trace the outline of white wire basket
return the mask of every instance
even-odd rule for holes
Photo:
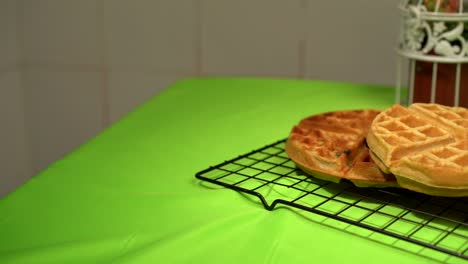
[[[425,102],[438,103],[446,105],[468,107],[468,0],[401,0],[399,7],[401,14],[401,24],[398,51],[396,90],[395,103],[409,104],[416,102]],[[406,95],[402,96],[402,87],[409,87]],[[406,71],[410,72],[407,79],[403,80]]]

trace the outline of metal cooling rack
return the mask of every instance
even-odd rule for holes
[[[267,210],[273,210],[278,203],[301,209],[351,224],[465,259],[468,259],[468,198],[450,198],[430,196],[397,188],[359,188],[348,182],[336,183],[329,182],[306,176],[288,157],[284,149],[286,139],[274,143],[209,168],[196,174],[195,178],[258,197]]]

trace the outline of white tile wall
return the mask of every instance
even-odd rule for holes
[[[0,145],[6,141],[18,150],[5,170],[19,180],[0,179],[0,197],[3,190],[1,186],[16,187],[28,172],[27,160],[30,155],[34,174],[74,149],[97,133],[110,122],[114,122],[179,78],[196,75],[211,76],[260,76],[327,79],[392,85],[394,78],[394,50],[399,20],[396,0],[382,1],[363,0],[347,1],[275,0],[189,0],[185,1],[157,0],[0,0],[0,106],[9,110],[0,112],[0,117],[13,124],[7,135],[0,135]],[[21,124],[25,114],[27,133]],[[22,149],[31,149],[29,154],[22,153]],[[24,99],[24,108],[20,107]]]
[[[23,92],[21,88],[19,63],[19,49],[17,23],[17,2],[13,0],[0,0],[0,147],[0,197],[8,193],[27,180],[31,174],[31,168],[27,143],[26,131],[24,113],[24,109]]]
[[[97,0],[22,0],[21,6],[22,10],[22,32],[24,43],[24,48],[23,53],[27,63],[39,64],[44,63],[73,64],[95,64],[100,62],[100,57],[99,35],[97,23],[98,15]]]
[[[12,71],[10,72],[0,73],[0,146],[0,197],[11,191],[16,187],[26,181],[31,175],[31,171],[28,148],[26,141],[26,134],[24,115],[24,107],[23,96],[20,84],[20,73]]]
[[[181,1],[165,0],[156,1],[152,0],[104,0],[104,11],[106,58],[112,68],[139,68],[144,67],[163,71],[188,72],[194,72],[196,65],[196,55],[195,51],[196,45],[196,1],[192,0]]]
[[[299,70],[299,42],[302,36],[302,22],[303,12],[300,0],[248,0],[235,1],[227,0],[202,0],[202,7],[201,37],[202,45],[202,72],[208,75],[219,75],[274,76],[297,77]]]
[[[149,72],[111,72],[109,76],[110,115],[111,121],[114,122],[118,120],[126,114],[158,93],[181,77],[179,74],[168,74]]]
[[[93,72],[53,72],[45,70],[26,70],[23,74],[23,82],[25,91],[26,113],[33,160],[33,167],[35,172],[40,171],[54,161],[62,157],[67,153],[97,134],[102,128],[102,98],[100,86],[100,74]]]
[[[18,58],[18,50],[16,22],[17,13],[16,4],[16,0],[0,0],[0,72],[7,71],[16,70],[17,66]]]
[[[306,72],[308,78],[328,79],[364,83],[394,85],[396,69],[396,52],[399,22],[399,11],[397,7],[398,0],[384,1],[362,0],[354,1],[322,1],[318,4],[311,0],[307,4],[307,39]]]

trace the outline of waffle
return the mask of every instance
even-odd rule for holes
[[[351,110],[347,111],[331,112],[312,116],[305,118],[297,125],[293,127],[286,143],[286,152],[293,162],[306,173],[318,178],[334,182],[339,182],[343,179],[351,180],[356,186],[365,187],[381,187],[396,186],[396,179],[391,175],[387,175],[381,172],[375,164],[369,157],[369,150],[364,142],[372,121],[379,112],[374,110]]]
[[[459,107],[451,107],[434,104],[416,103],[407,108],[396,105],[380,113],[373,122],[366,141],[371,151],[370,156],[384,173],[393,173],[400,187],[436,196],[468,196],[468,109]]]

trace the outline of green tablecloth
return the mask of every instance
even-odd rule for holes
[[[208,188],[193,177],[195,173],[210,166],[286,137],[292,125],[307,115],[326,111],[362,108],[384,108],[393,104],[394,90],[390,88],[319,81],[256,79],[220,79],[199,79],[179,81],[82,146],[51,166],[14,192],[0,200],[0,263],[240,263],[430,263],[442,260],[451,263],[463,263],[461,259],[440,253],[428,257],[423,250],[402,250],[395,239],[370,232],[308,213],[301,213],[281,208],[269,212],[259,204],[234,191],[221,188]]]

